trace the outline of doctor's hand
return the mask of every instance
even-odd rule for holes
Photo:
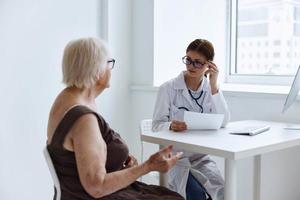
[[[172,152],[173,146],[171,145],[167,147],[162,149],[156,153],[151,156],[150,157],[144,164],[144,165],[147,169],[147,171],[156,171],[164,173],[166,172],[174,166],[183,153],[182,152],[178,152],[176,155],[172,155]]]
[[[175,132],[179,132],[187,130],[187,126],[185,122],[174,120],[173,120],[170,125],[170,128],[169,129]]]
[[[218,93],[218,88],[217,83],[218,75],[219,71],[215,63],[211,62],[212,61],[207,61],[208,69],[205,73],[207,75],[209,75],[209,83],[210,81],[211,90],[213,95],[217,93]]]

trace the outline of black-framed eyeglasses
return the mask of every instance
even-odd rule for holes
[[[203,64],[199,61],[197,60],[193,61],[190,57],[186,56],[182,57],[182,62],[187,65],[191,65],[192,63],[193,67],[197,68],[201,68],[205,65]]]
[[[113,69],[116,61],[114,60],[116,59],[111,58],[113,59],[109,59],[107,62],[109,68],[112,69]]]

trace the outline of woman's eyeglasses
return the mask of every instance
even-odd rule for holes
[[[182,59],[182,62],[187,65],[191,65],[192,63],[193,67],[197,68],[201,68],[205,65],[196,60],[194,61],[189,57],[188,56],[184,56]]]
[[[107,62],[109,68],[112,69],[114,68],[115,63],[115,59],[109,59]]]

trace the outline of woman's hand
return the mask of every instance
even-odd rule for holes
[[[170,128],[169,129],[175,132],[179,132],[187,130],[187,126],[185,122],[173,120],[170,125]]]
[[[218,75],[219,71],[217,67],[213,62],[209,61],[207,61],[208,69],[205,74],[208,74],[209,75],[209,79],[212,93],[213,95],[217,93],[218,93],[218,88],[217,83]]]
[[[129,154],[127,159],[124,163],[123,165],[123,169],[129,168],[131,167],[138,166],[138,162],[137,160],[133,155]]]
[[[180,152],[175,155],[172,155],[172,145],[171,145],[167,147],[162,149],[158,152],[154,154],[144,163],[148,170],[149,171],[156,171],[164,173],[174,166],[177,161],[181,156],[184,153]]]

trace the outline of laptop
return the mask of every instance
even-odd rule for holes
[[[290,107],[295,101],[297,98],[300,88],[300,66],[299,66],[296,74],[292,85],[283,107],[282,114],[284,114]]]
[[[291,106],[297,99],[299,93],[300,87],[300,66],[299,66],[296,74],[292,85],[283,107],[282,114],[284,114]],[[286,127],[284,127],[284,129],[293,130],[300,130],[300,125],[290,125]]]

